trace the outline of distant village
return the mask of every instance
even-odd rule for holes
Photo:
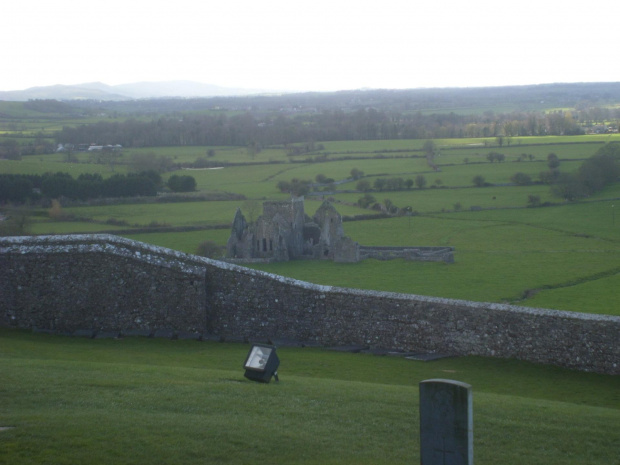
[[[81,152],[92,151],[119,151],[123,149],[122,145],[118,144],[114,145],[106,145],[84,144],[71,144],[59,144],[55,152],[64,152],[77,151]]]

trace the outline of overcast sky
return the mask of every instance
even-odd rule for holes
[[[143,81],[189,80],[222,86],[279,90],[311,90],[322,91],[365,88],[462,87],[567,82],[591,82],[620,81],[618,21],[620,2],[605,0],[595,2],[451,0],[438,1],[402,0],[365,1],[361,0],[114,0],[96,1],[74,0],[15,0],[2,3],[0,90],[15,90],[38,86],[99,81],[111,85]]]

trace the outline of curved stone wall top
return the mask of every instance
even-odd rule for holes
[[[175,268],[188,273],[205,276],[207,266],[255,277],[273,280],[289,285],[325,294],[346,294],[354,296],[409,301],[427,302],[454,308],[471,308],[483,311],[496,311],[592,321],[606,321],[620,323],[620,317],[616,316],[584,313],[516,306],[505,304],[481,302],[408,294],[347,288],[314,284],[225,262],[189,254],[108,234],[86,234],[80,235],[27,236],[0,237],[0,254],[76,253],[108,253],[131,258],[165,267]]]

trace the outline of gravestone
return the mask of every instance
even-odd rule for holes
[[[419,386],[420,392],[420,447],[421,465],[473,465],[473,407],[471,386],[463,382],[443,379],[429,379],[421,382]]]

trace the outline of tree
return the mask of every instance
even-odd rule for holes
[[[356,168],[353,168],[350,172],[351,177],[355,180],[359,179],[364,176],[364,172]]]
[[[0,174],[0,204],[7,202],[16,202],[21,203],[33,199],[39,195],[34,192],[34,180],[38,180],[40,184],[41,177],[32,175],[22,175]]]
[[[164,173],[173,169],[173,161],[170,157],[162,156],[158,156],[153,152],[149,152],[145,153],[138,153],[133,155],[129,163],[130,169],[135,172],[139,172],[154,171],[158,173]]]
[[[420,189],[426,188],[427,182],[426,178],[422,175],[417,175],[415,179],[415,185]]]
[[[248,144],[246,149],[249,156],[253,159],[255,158],[257,154],[261,152],[261,148],[259,144],[255,141],[253,141]]]
[[[298,197],[307,194],[310,190],[310,186],[311,182],[306,180],[300,180],[295,178],[290,181],[280,181],[277,183],[277,187],[281,192],[285,193],[289,193],[294,196]]]
[[[376,201],[375,197],[368,193],[366,193],[362,198],[358,199],[358,205],[363,208],[366,208],[372,204],[376,202]]]
[[[323,174],[317,174],[315,177],[315,181],[318,183],[322,184],[326,183],[328,178]]]
[[[528,197],[527,206],[530,207],[536,207],[540,206],[540,201],[541,201],[540,197],[541,196],[529,194]]]
[[[542,172],[539,174],[539,178],[541,182],[547,184],[551,184],[555,182],[558,178],[560,174],[560,171],[556,169],[552,170],[550,170]]]
[[[21,153],[19,144],[17,140],[13,139],[8,139],[1,143],[0,144],[0,158],[4,158],[12,160],[21,160]]]
[[[586,194],[592,194],[601,190],[607,185],[617,180],[620,173],[617,159],[609,155],[596,153],[595,155],[583,162],[578,171],[578,176],[581,183]]]
[[[167,186],[174,192],[192,192],[196,190],[196,182],[194,177],[185,175],[173,175],[168,179]]]
[[[77,182],[67,173],[58,173],[54,174],[45,174],[41,183],[41,191],[44,196],[48,198],[55,198],[66,197],[76,199],[77,197]]]
[[[477,187],[483,187],[486,185],[485,178],[481,175],[475,175],[472,180],[473,184]]]
[[[424,144],[423,145],[422,150],[428,159],[429,157],[433,158],[435,154],[437,150],[436,143],[432,140],[426,140]]]
[[[164,185],[163,180],[161,176],[158,172],[151,170],[147,170],[136,174],[139,176],[142,176],[148,178],[153,182],[157,189],[161,189]],[[100,174],[96,174],[93,176],[98,176],[100,180],[102,180]],[[81,179],[82,175],[81,176],[77,179]],[[132,175],[137,175],[135,174],[129,174]]]
[[[583,186],[576,174],[570,173],[560,173],[556,182],[552,187],[552,193],[557,196],[569,201],[573,201],[580,197],[584,194]]]
[[[115,170],[115,165],[123,155],[122,151],[114,149],[104,148],[104,150],[99,151],[98,155],[98,163],[107,164],[113,172]]]
[[[492,162],[496,161],[501,162],[505,161],[505,155],[501,153],[495,152],[491,152],[487,154],[487,159],[491,162]]]
[[[518,185],[526,185],[531,184],[531,177],[528,175],[524,173],[520,172],[514,174],[511,178],[512,182]]]
[[[70,163],[74,163],[78,161],[78,160],[73,151],[73,145],[68,143],[66,147],[65,145],[65,162]]]
[[[560,166],[560,162],[558,156],[554,153],[549,153],[547,157],[548,165],[548,166],[551,170],[555,169]]]
[[[49,217],[55,220],[62,220],[66,218],[66,216],[63,211],[62,208],[61,203],[56,199],[52,199],[51,204],[51,206],[48,212]]]
[[[363,179],[358,181],[356,185],[356,189],[363,192],[367,192],[371,190],[372,188],[370,183],[371,182],[365,179]]]
[[[291,182],[291,187],[290,191],[291,195],[298,197],[306,195],[310,190],[310,181],[305,180],[293,179]]]
[[[0,222],[0,236],[15,236],[28,235],[29,233],[31,222],[30,211],[24,207],[20,207],[7,211],[6,219]]]
[[[435,163],[434,159],[438,150],[433,140],[427,140],[423,146],[423,151],[426,157],[427,163],[433,170],[437,171],[438,167]]]
[[[397,212],[398,211],[398,207],[395,205],[393,203],[389,198],[385,198],[383,202],[385,209],[388,213],[393,214]]]
[[[283,180],[280,181],[279,180],[276,186],[280,192],[285,193],[289,193],[291,190],[291,183],[287,181]]]
[[[393,177],[395,178],[390,178],[386,179],[386,183],[385,188],[388,190],[396,191],[397,190],[402,190],[404,185],[404,181],[403,178],[397,177]]]
[[[380,191],[384,189],[386,185],[387,182],[386,179],[382,178],[376,178],[374,182],[374,188]]]

